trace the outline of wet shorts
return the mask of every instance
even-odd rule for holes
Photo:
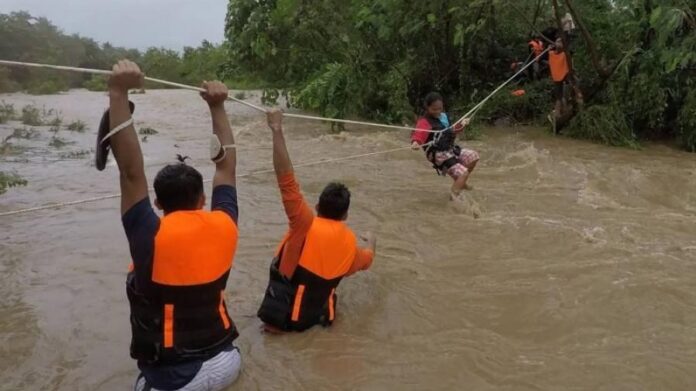
[[[203,363],[199,371],[191,381],[179,390],[184,391],[214,391],[227,389],[239,376],[241,369],[242,360],[238,349],[235,348],[229,351],[224,351]],[[134,391],[159,391],[147,385],[145,378],[141,375],[136,381]]]
[[[556,101],[561,100],[563,99],[565,94],[564,95],[565,90],[566,80],[564,80],[560,82],[554,82],[553,92],[552,90],[553,99]]]
[[[476,151],[470,149],[462,148],[456,163],[447,170],[447,174],[455,180],[469,171],[467,167],[479,161],[480,157]],[[454,156],[453,152],[449,151],[447,152],[437,152],[435,156],[435,164],[439,165]]]

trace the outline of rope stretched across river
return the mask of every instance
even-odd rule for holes
[[[412,127],[384,124],[362,121],[340,119],[289,113],[283,113],[284,117],[327,122],[349,124],[413,131],[417,129]],[[103,75],[110,75],[112,71],[77,67],[33,63],[16,61],[0,60],[0,65],[20,67],[40,68],[83,73]],[[427,131],[434,133],[440,133],[450,129],[457,123],[465,119],[469,118],[489,100],[503,88],[521,74],[537,60],[550,50],[548,47],[545,51],[528,63],[517,72],[513,76],[503,83],[451,126],[442,130],[436,131]],[[200,92],[205,92],[202,88],[145,76],[145,80],[155,83],[168,86]],[[230,96],[228,99],[263,113],[268,111],[264,108],[259,106]]]
[[[113,72],[105,70],[75,67],[23,62],[0,60],[0,65],[49,69],[101,75],[109,75]],[[310,120],[339,123],[369,126],[376,127],[413,131],[415,128],[403,126],[383,124],[361,121],[322,117],[289,113],[283,113],[284,117]],[[145,76],[144,80],[167,86],[190,90],[200,92],[205,92],[202,88]],[[243,100],[231,96],[227,99],[264,113],[268,112],[265,108]]]
[[[122,193],[115,193],[107,195],[66,202],[54,203],[23,209],[5,212],[0,212],[0,217],[9,216],[38,211],[65,207],[95,202],[104,200],[113,199],[120,197]],[[406,150],[412,148],[410,146],[406,147],[401,147],[388,150],[360,154],[328,159],[323,159],[294,164],[294,168],[307,167],[315,165],[337,162],[372,156]],[[266,169],[238,175],[237,178],[242,178],[260,174],[273,173],[275,169]],[[204,183],[209,183],[213,180],[205,180]],[[154,189],[149,189],[150,193]]]
[[[551,49],[550,47],[530,61],[510,78],[504,82],[457,121],[447,128],[438,131],[417,129],[420,131],[425,131],[433,133],[441,133],[452,128],[456,124],[466,119],[470,119],[487,102],[496,94],[516,78]],[[0,212],[0,217],[22,214],[31,212],[84,204],[104,200],[118,198],[120,193],[78,200],[58,203],[52,203],[40,206],[4,212]],[[410,127],[349,120],[288,113],[283,113],[284,117],[339,123],[377,127],[412,131],[417,130]],[[54,65],[0,60],[0,65],[50,69],[104,75],[110,75],[112,71]],[[319,164],[329,163],[379,155],[410,149],[411,145],[387,150],[360,154],[297,164],[295,167],[306,167]],[[206,91],[201,88],[149,77],[144,77],[147,81],[178,88],[201,92]],[[253,104],[233,97],[228,97],[228,99],[251,108],[260,112],[268,112],[265,108]],[[240,178],[260,174],[273,172],[273,170],[262,170],[239,175]]]

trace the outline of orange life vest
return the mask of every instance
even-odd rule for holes
[[[224,292],[236,249],[238,233],[236,223],[222,211],[177,211],[167,215],[160,220],[160,226],[154,241],[154,253],[150,270],[137,272],[152,275],[145,286],[135,286],[135,271],[128,272],[127,291],[131,309],[131,324],[133,336],[131,344],[131,357],[149,363],[168,364],[194,359],[207,359],[217,354],[225,348],[239,335],[227,311],[224,298]]]
[[[267,324],[286,331],[302,331],[318,324],[329,326],[335,318],[335,313],[337,296],[335,290],[343,277],[348,273],[355,258],[357,249],[355,235],[343,222],[339,221],[316,217],[308,232],[298,265],[290,279],[286,278],[279,272],[278,268],[284,246],[283,242],[271,264],[269,284],[258,314],[259,318]]]
[[[549,66],[552,79],[555,82],[561,82],[565,79],[569,72],[569,67],[567,57],[565,52],[558,53],[554,50],[549,52]]]
[[[543,52],[544,51],[544,47],[543,42],[539,41],[541,40],[534,39],[528,42],[529,46],[532,48],[533,54],[535,58],[540,56]],[[538,62],[541,59],[537,59]]]

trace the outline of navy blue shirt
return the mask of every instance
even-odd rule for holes
[[[160,227],[160,219],[155,212],[147,196],[128,210],[122,217],[122,221],[129,245],[134,267],[136,290],[147,285],[151,280],[155,238]],[[203,361],[197,360],[174,365],[160,366],[154,366],[139,362],[138,365],[149,385],[157,389],[166,390],[175,390],[181,388],[190,382],[201,368]],[[218,210],[227,213],[236,224],[238,220],[238,205],[236,188],[229,185],[220,185],[213,189],[211,210]],[[232,350],[232,345],[228,348]]]

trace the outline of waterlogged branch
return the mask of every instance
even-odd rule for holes
[[[536,27],[535,23],[538,16],[539,8],[535,13],[534,21],[531,21],[525,17],[525,14],[515,4],[516,0],[512,0],[507,3],[520,17],[522,19],[531,27],[532,31],[540,36],[545,41],[550,44],[554,44],[554,42],[541,33]],[[540,0],[538,5],[540,8],[541,0]]]
[[[694,12],[686,1],[682,0],[682,4],[685,17],[685,19],[691,28],[692,30],[696,30],[696,19],[694,15]]]
[[[554,13],[554,17],[556,21],[557,25],[558,31],[563,31],[563,26],[560,14],[558,2],[557,0],[552,0],[552,5]]]
[[[569,47],[568,37],[564,34],[559,34],[563,42],[563,45],[565,49],[565,53],[568,60],[568,67],[572,75],[574,72],[573,63]],[[556,20],[559,32],[563,32],[563,23],[561,19],[557,0],[553,0],[553,4],[554,16]]]
[[[532,27],[536,26],[536,24],[537,20],[541,13],[541,9],[542,5],[545,1],[546,0],[537,0],[537,2],[532,20],[531,21]],[[534,32],[536,31],[531,31]]]

